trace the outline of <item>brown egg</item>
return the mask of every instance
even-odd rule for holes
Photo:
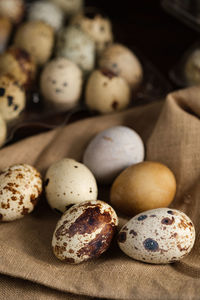
[[[0,53],[2,53],[5,49],[7,46],[8,41],[9,41],[12,29],[12,27],[13,27],[11,22],[8,18],[2,17],[0,17]]]
[[[133,165],[126,169],[117,177],[112,186],[111,191],[111,204],[117,209],[123,213],[132,216],[144,211],[157,208],[166,207],[171,203],[175,195],[176,189],[176,182],[175,177],[171,170],[166,166],[157,162],[153,162],[148,161]]]
[[[50,26],[43,22],[39,21],[30,21],[23,24],[19,27],[17,31],[14,39],[14,43],[16,46],[24,49],[32,55],[37,65],[42,65],[46,63],[50,57],[52,53],[54,42],[54,32],[51,26]]]
[[[32,58],[29,53],[22,49],[14,47],[12,47],[0,56],[0,75],[7,74],[11,75],[12,76],[22,85],[27,89],[31,86],[34,80],[36,71],[36,66]]]
[[[1,16],[9,18],[13,23],[19,23],[22,19],[23,18],[25,9],[24,0],[0,0],[0,14]]]

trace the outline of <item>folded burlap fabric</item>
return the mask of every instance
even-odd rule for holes
[[[159,161],[164,163],[172,169],[177,179],[177,194],[172,206],[183,211],[190,216],[196,227],[197,236],[195,245],[190,255],[180,262],[168,265],[151,265],[132,260],[121,252],[114,243],[109,250],[98,259],[77,265],[64,264],[55,258],[51,249],[52,234],[59,216],[55,215],[49,208],[43,198],[34,212],[20,220],[10,223],[2,223],[0,233],[0,255],[1,259],[0,268],[1,277],[0,284],[1,289],[0,298],[14,299],[18,295],[20,299],[87,299],[91,298],[128,299],[196,299],[200,299],[200,160],[200,87],[194,87],[189,89],[171,93],[164,102],[159,102],[140,107],[134,108],[118,114],[87,119],[21,141],[8,147],[3,148],[0,152],[0,169],[16,163],[28,163],[34,165],[44,174],[45,170],[51,163],[64,157],[71,157],[81,161],[83,152],[88,142],[96,133],[111,126],[120,124],[129,126],[137,131],[142,137],[146,146],[146,159]],[[13,280],[10,276],[19,278]],[[103,200],[108,201],[107,195]]]

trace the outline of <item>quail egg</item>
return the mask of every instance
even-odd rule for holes
[[[58,211],[63,212],[71,205],[75,204],[80,203],[87,200],[96,200],[98,191],[96,181],[93,175],[89,169],[84,165],[72,159],[66,158],[56,162],[49,167],[46,173],[45,180],[45,187],[46,197],[49,204],[54,210]]]
[[[118,236],[118,244],[123,252],[132,258],[143,262],[155,264],[165,264],[175,262],[180,260],[190,253],[195,241],[195,229],[193,223],[187,215],[180,211],[168,208],[157,208],[159,209],[150,210],[137,215],[126,224],[122,228]]]
[[[53,236],[52,243],[53,251],[56,257],[62,261],[69,263],[77,264],[99,256],[108,249],[118,224],[118,219],[116,214],[112,207],[103,201],[95,200],[97,201],[88,201],[75,205],[64,213],[57,225]]]
[[[33,167],[29,165],[25,164],[18,164],[10,167],[4,170],[0,174],[0,220],[4,222],[5,221],[12,221],[23,217],[33,211],[34,208],[42,191],[42,182],[41,177],[38,171]]]

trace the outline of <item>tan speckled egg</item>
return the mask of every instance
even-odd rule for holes
[[[83,81],[82,77],[82,73],[79,67],[74,63],[65,58],[58,58],[49,62],[44,68],[41,75],[40,83],[40,87],[42,94],[46,100],[46,102],[54,106],[59,109],[69,109],[77,105],[79,101],[82,89],[82,85]]]
[[[133,130],[125,126],[114,126],[103,131],[98,134],[91,140],[84,153],[83,158],[83,163],[91,170],[98,182],[102,183],[107,184],[111,183],[118,174],[122,171],[129,166],[143,161],[144,157],[144,147],[143,142],[139,135]]]
[[[53,3],[51,3],[48,1],[37,1],[30,4],[28,15],[28,20],[32,20],[31,21],[35,20],[39,20],[44,22],[50,25],[53,29],[57,31],[58,30],[62,27],[63,21],[63,15],[62,11],[58,6]]]
[[[118,219],[116,214],[112,207],[103,201],[95,200],[97,201],[88,201],[75,205],[64,213],[57,225],[53,235],[52,244],[54,254],[59,259],[64,262],[76,264],[89,260],[89,259],[98,257],[108,249],[118,224]]]
[[[0,217],[1,221],[12,221],[23,217],[33,211],[38,199],[42,192],[42,182],[41,177],[37,170],[33,167],[29,165],[25,164],[18,164],[10,167],[4,170],[0,174]]]
[[[104,49],[110,45],[113,41],[112,25],[109,19],[108,18],[104,18],[101,14],[94,12],[85,12],[85,14],[81,13],[76,15],[71,21],[71,24],[79,26],[82,30],[88,34],[94,41],[96,45],[97,54],[100,55]]]
[[[0,56],[0,75],[4,74],[8,74],[12,76],[14,78],[22,85],[27,89],[31,87],[35,78],[36,72],[36,66],[32,58],[29,53],[22,49],[14,47],[12,47],[2,54]]]
[[[156,162],[145,161],[138,164],[133,165],[124,170],[115,180],[112,186],[110,195],[111,203],[115,208],[124,213],[128,215],[133,216],[140,212],[155,208],[166,207],[173,201],[175,195],[176,189],[176,182],[175,177],[171,170],[166,166],[160,163]]]
[[[6,140],[7,134],[7,126],[5,121],[2,117],[0,113],[0,147],[3,146]]]
[[[22,19],[24,14],[25,8],[24,1],[22,0],[0,0],[0,16],[6,17],[10,19],[13,23],[19,23]]]
[[[51,207],[57,211],[63,212],[71,205],[75,204],[80,203],[87,200],[96,200],[98,191],[96,181],[93,175],[89,169],[84,165],[78,162],[73,159],[65,158],[57,162],[56,162],[50,166],[46,173],[45,180],[45,187],[46,197],[48,202]]]
[[[11,32],[13,27],[11,22],[8,18],[0,17],[0,53],[1,53],[6,49],[8,42],[10,38]]]
[[[184,70],[184,75],[186,80],[189,86],[190,85],[195,85],[200,83],[200,49],[196,49],[195,51],[191,53],[189,57],[187,59],[185,63]]]
[[[102,53],[98,63],[100,68],[105,68],[117,74],[125,79],[130,85],[133,90],[136,90],[141,83],[143,78],[143,69],[141,63],[132,51],[126,47],[120,44],[114,44],[110,46]]]
[[[56,56],[59,57],[65,57],[70,60],[77,64],[83,71],[86,74],[94,69],[95,61],[95,44],[93,40],[84,32],[78,28],[74,26],[67,26],[69,27],[65,28],[59,32],[57,41],[57,45]]]
[[[141,261],[154,264],[165,264],[175,262],[180,260],[190,253],[195,241],[195,229],[193,223],[187,215],[180,211],[168,208],[160,208],[158,209],[150,210],[136,216],[123,226],[118,236],[118,245],[123,252],[132,258]]]
[[[6,122],[8,122],[18,117],[25,107],[26,101],[25,93],[23,88],[19,84],[17,81],[8,75],[1,75],[0,78],[0,113]]]
[[[51,26],[50,26],[43,22],[39,21],[30,21],[21,25],[18,29],[15,36],[14,41],[15,46],[19,47],[24,49],[32,55],[37,65],[42,65],[46,63],[50,57],[52,53],[54,42],[54,32]]]
[[[89,109],[98,111],[103,114],[111,113],[125,109],[129,105],[131,98],[131,93],[130,88],[127,82],[121,77],[116,76],[115,74],[109,71],[105,70],[94,70],[91,74],[86,85],[85,102]]]
[[[77,13],[83,9],[83,5],[84,1],[82,0],[49,0],[52,2],[62,9],[66,16],[71,16]]]

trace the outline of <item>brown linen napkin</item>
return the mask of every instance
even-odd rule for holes
[[[45,287],[38,289],[38,296],[34,299],[43,299],[42,293],[48,293],[46,300],[50,294],[48,287],[52,289],[52,299],[60,299],[60,293],[64,292],[79,295],[101,298],[120,299],[160,299],[164,300],[175,299],[200,299],[200,201],[199,197],[200,191],[200,101],[200,87],[195,87],[173,93],[167,96],[166,101],[135,108],[115,115],[104,116],[83,120],[49,132],[32,137],[0,150],[0,169],[16,163],[27,163],[35,165],[43,174],[48,166],[53,162],[63,157],[72,157],[81,161],[83,152],[88,142],[96,133],[111,126],[120,124],[129,126],[137,131],[142,137],[146,145],[146,159],[163,162],[173,170],[176,176],[178,187],[176,198],[173,202],[173,206],[186,212],[194,222],[197,234],[196,242],[192,253],[181,262],[168,265],[151,265],[132,260],[123,254],[114,243],[109,250],[98,259],[77,265],[65,264],[56,259],[52,253],[51,246],[52,234],[59,216],[55,215],[49,208],[44,198],[34,212],[20,220],[10,223],[2,223],[0,234],[0,273],[31,281]],[[29,293],[33,292],[34,287],[33,283],[29,283]],[[4,289],[8,289],[9,281],[7,276],[7,281],[4,285]],[[17,292],[16,287],[13,291],[14,296]],[[108,201],[107,196],[101,200]],[[23,282],[20,286],[22,292]],[[59,290],[58,295],[54,290]],[[65,299],[71,299],[67,295]]]

